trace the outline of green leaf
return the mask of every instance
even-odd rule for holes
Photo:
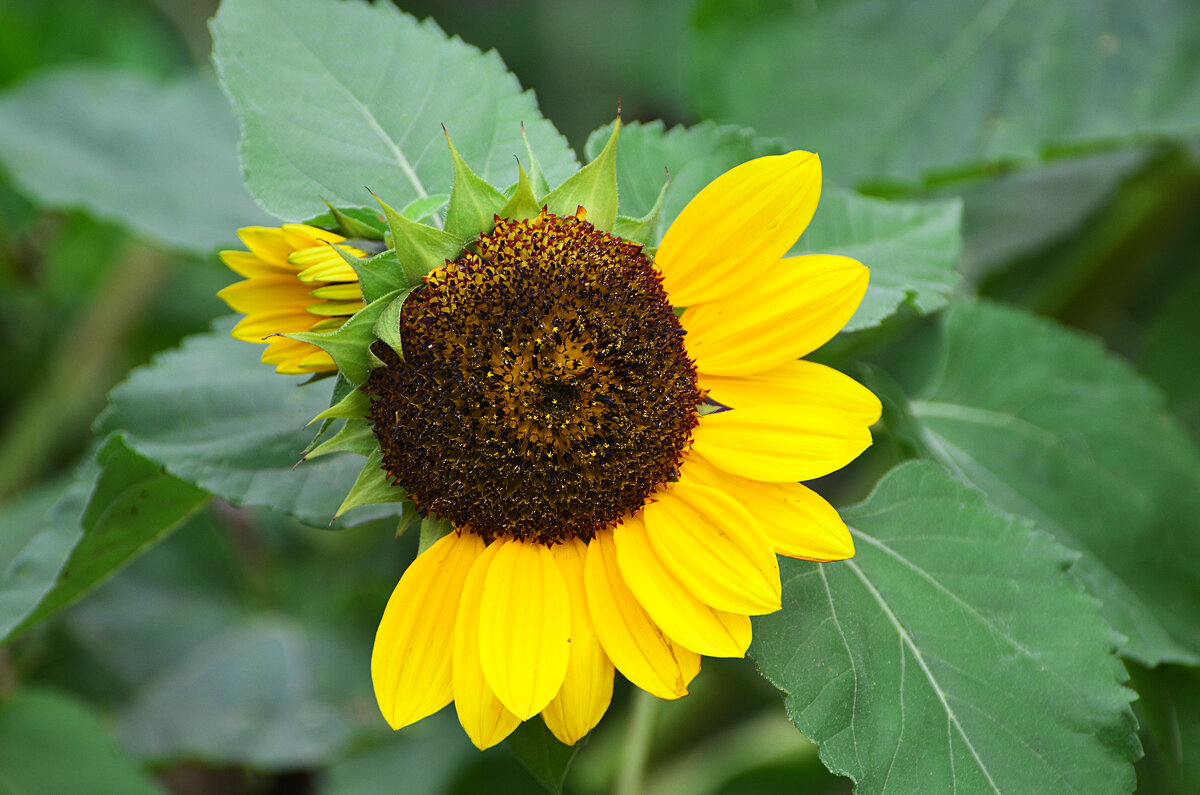
[[[961,268],[967,279],[977,283],[1021,257],[1032,255],[1069,237],[1107,203],[1123,182],[1146,165],[1149,158],[1146,150],[1120,150],[1057,160],[1040,166],[998,175],[991,174],[970,183],[947,186],[945,192],[960,195],[963,200],[963,252]]]
[[[121,716],[118,728],[126,747],[145,759],[159,761],[200,758],[216,761],[226,760],[267,770],[282,770],[323,764],[351,739],[351,729],[344,717],[321,698],[320,683],[323,677],[355,675],[345,670],[330,670],[326,659],[334,652],[327,640],[291,621],[274,616],[247,620],[211,636],[185,656],[154,673]]]
[[[581,205],[587,212],[587,221],[599,230],[612,231],[617,215],[618,204],[616,158],[620,127],[619,118],[611,127],[611,132],[605,145],[594,159],[555,189],[541,201],[551,212],[563,216],[573,216]]]
[[[197,73],[166,83],[133,73],[91,68],[72,68],[38,74],[0,97],[0,159],[20,190],[39,203],[48,207],[79,208],[174,249],[207,253],[223,245],[237,245],[236,228],[271,222],[247,195],[236,166],[236,126],[210,74]]]
[[[452,711],[434,714],[401,732],[387,735],[379,742],[350,754],[336,761],[320,774],[322,785],[315,791],[332,795],[379,795],[396,776],[398,771],[404,771],[404,785],[407,791],[414,793],[440,793],[449,792],[464,770],[479,759],[479,752],[470,744]]]
[[[959,280],[955,270],[961,246],[959,231],[961,208],[957,201],[915,202],[886,202],[826,186],[813,220],[791,253],[838,253],[858,259],[871,269],[871,282],[866,297],[846,329],[856,330],[875,326],[904,303],[922,314],[942,307]],[[659,232],[652,238],[654,246],[687,202],[717,176],[747,160],[784,151],[781,143],[755,137],[751,131],[706,123],[690,128],[676,127],[666,132],[661,122],[646,125],[630,124],[623,129],[617,153],[619,187],[623,214],[650,214],[661,192],[664,167],[672,178],[664,194]],[[605,127],[590,136],[586,151],[595,152],[605,136]]]
[[[854,779],[857,793],[908,792],[1130,792],[1135,784],[1131,762],[1140,754],[1123,668],[1113,654],[1118,638],[1095,613],[1095,603],[1064,570],[1074,556],[1040,532],[987,506],[982,495],[956,482],[935,464],[913,462],[889,472],[866,501],[843,512],[858,549],[853,560],[828,564],[782,559],[783,611],[756,619],[751,654],[764,676],[787,694],[786,709],[798,728],[819,745],[821,758],[832,771]]]
[[[571,763],[579,749],[579,744],[567,746],[558,741],[541,720],[529,720],[521,723],[507,739],[507,745],[527,769],[548,791],[557,795],[562,792],[562,784]]]
[[[120,749],[98,717],[74,699],[48,692],[24,689],[0,702],[0,785],[5,793],[88,793],[92,795],[160,795],[163,791]]]
[[[322,211],[321,196],[338,206],[363,205],[367,187],[401,206],[418,198],[451,191],[452,163],[442,144],[442,125],[453,131],[459,152],[493,185],[511,181],[512,157],[524,151],[521,123],[551,178],[562,181],[579,166],[565,139],[540,115],[531,92],[524,92],[494,52],[485,53],[443,33],[432,21],[419,22],[386,3],[322,0],[282,5],[268,0],[226,0],[212,23],[215,64],[243,126],[242,155],[250,190],[268,210],[285,219],[308,217]]]
[[[361,238],[381,240],[386,229],[386,225],[375,211],[363,207],[345,208],[338,208],[328,204],[329,210],[328,215],[333,222],[335,228],[343,235],[349,238]]]
[[[295,332],[280,335],[309,343],[322,349],[332,357],[341,374],[354,384],[359,385],[364,383],[375,361],[369,347],[377,338],[375,331],[375,323],[402,290],[396,290],[371,302],[335,330],[327,333],[311,332]]]
[[[1139,695],[1140,712],[1143,716],[1143,722],[1155,744],[1175,792],[1179,794],[1196,792],[1200,786],[1200,673],[1194,669],[1177,666],[1161,666],[1151,670],[1131,666],[1132,681]]]
[[[1200,339],[1200,274],[1196,274],[1179,288],[1154,319],[1149,329],[1139,366],[1141,370],[1165,392],[1169,407],[1191,432],[1193,439],[1200,443],[1200,347],[1195,342]]]
[[[1103,604],[1102,613],[1116,630],[1129,637],[1122,654],[1150,665],[1166,661],[1200,663],[1200,624],[1193,619],[1200,594],[1200,533],[1195,532],[1200,511],[1200,456],[1179,424],[1165,412],[1161,395],[1122,361],[1107,354],[1096,341],[1018,311],[982,303],[955,304],[940,324],[940,349],[931,356],[938,373],[910,407],[928,449],[964,481],[981,489],[996,507],[1032,520],[1082,557],[1072,570]]]
[[[507,199],[502,192],[475,174],[461,157],[447,131],[446,138],[453,164],[454,180],[446,215],[445,226],[446,231],[459,239],[466,240],[491,231],[494,227],[494,217],[501,208],[505,206]]]
[[[1029,0],[975,0],[959,3],[924,0],[903,4],[873,0],[798,5],[784,0],[764,0],[731,15],[720,0],[708,0],[697,9],[696,70],[692,80],[700,116],[749,124],[765,134],[785,136],[798,146],[819,152],[833,177],[856,185],[865,179],[916,180],[933,173],[1041,156],[1050,149],[1122,142],[1145,136],[1192,136],[1200,131],[1200,63],[1193,57],[1200,7],[1190,0],[1162,0],[1133,15],[1121,0],[1042,3]]]
[[[89,496],[100,473],[94,455],[89,455],[69,478],[44,483],[10,501],[0,513],[0,639],[6,639],[30,615],[53,588],[71,552],[82,536],[80,521]]]
[[[86,594],[180,525],[208,502],[208,494],[167,474],[158,466],[133,453],[117,438],[110,438],[97,455],[101,470],[78,522],[83,527],[83,533],[53,580],[53,586],[38,602],[36,607],[11,631],[14,636]]]
[[[217,321],[212,332],[187,338],[179,349],[158,355],[149,364],[133,371],[111,394],[109,407],[97,422],[99,432],[121,431],[126,444],[135,452],[164,466],[169,473],[236,505],[259,505],[286,512],[313,526],[326,526],[355,480],[362,462],[353,456],[330,456],[296,466],[312,434],[304,426],[329,405],[333,380],[301,387],[304,378],[279,375],[259,361],[261,347],[229,338],[232,318]],[[398,513],[395,505],[361,509],[339,520],[340,527]]]
[[[408,512],[404,505],[410,505],[408,492],[395,485],[382,467],[382,454],[372,432],[370,439],[371,449],[354,484],[335,514],[335,518],[354,508],[366,505],[384,503],[400,503],[402,507],[399,512]]]

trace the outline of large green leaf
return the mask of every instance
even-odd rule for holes
[[[430,20],[420,23],[387,3],[329,0],[281,3],[264,0],[226,0],[212,24],[218,72],[243,124],[242,155],[250,190],[268,210],[285,219],[302,219],[324,211],[323,199],[338,205],[369,204],[368,187],[396,208],[425,195],[450,192],[453,171],[442,126],[447,128],[464,160],[484,179],[502,186],[516,180],[515,155],[525,156],[521,125],[550,180],[559,182],[579,166],[565,140],[540,114],[531,93],[523,91],[494,52],[485,53],[445,34]]]
[[[1164,391],[1170,407],[1189,429],[1194,440],[1200,443],[1200,345],[1196,345],[1200,337],[1200,273],[1196,273],[1172,295],[1151,324],[1139,365],[1141,370]]]
[[[112,70],[77,68],[39,74],[0,97],[0,158],[22,191],[43,206],[77,207],[173,248],[203,252],[236,242],[236,228],[267,221],[267,217],[247,195],[236,166],[236,125],[211,75],[203,73],[166,83],[143,76]]]
[[[792,253],[820,252],[842,254],[859,259],[871,269],[871,282],[866,298],[846,328],[850,331],[875,326],[904,303],[922,313],[943,307],[958,278],[954,270],[961,244],[959,233],[960,207],[956,201],[917,202],[887,202],[826,186],[815,217]],[[630,125],[623,128],[618,146],[618,174],[622,215],[639,217],[652,209],[669,171],[671,180],[664,200],[656,242],[690,199],[715,177],[749,159],[785,151],[779,142],[755,137],[751,131],[707,123],[691,128],[676,127],[666,132],[661,122]],[[590,158],[597,155],[607,138],[607,127],[592,134],[586,149]]]
[[[858,547],[853,560],[829,564],[782,560],[783,611],[756,620],[751,654],[766,677],[787,693],[787,708],[796,725],[820,746],[820,756],[830,769],[857,781],[856,792],[1130,792],[1135,784],[1131,762],[1140,752],[1123,669],[1113,654],[1118,639],[1097,615],[1094,602],[1065,571],[1073,556],[1044,534],[987,506],[981,494],[961,485],[935,465],[914,461],[890,472],[866,501],[843,512]]]
[[[938,374],[910,408],[920,426],[916,433],[931,453],[964,480],[982,490],[996,507],[1029,518],[1083,556],[1072,570],[1103,603],[1103,616],[1128,639],[1122,653],[1148,664],[1200,661],[1200,623],[1195,620],[1200,591],[1200,457],[1183,428],[1164,409],[1161,395],[1122,361],[1107,354],[1096,341],[1018,311],[982,303],[962,303],[951,308],[941,326],[940,350],[931,356]]]
[[[5,639],[29,616],[52,589],[67,559],[82,536],[80,521],[89,496],[100,471],[93,457],[89,457],[68,479],[43,483],[6,504],[0,515],[0,639]]]
[[[118,747],[97,716],[73,699],[47,692],[23,691],[0,701],[0,792],[10,795],[25,793],[86,793],[90,795],[155,795],[162,792]]]
[[[701,116],[750,124],[764,134],[784,136],[795,145],[820,151],[837,178],[917,179],[926,173],[1041,155],[1050,148],[1129,140],[1140,135],[1183,136],[1200,133],[1200,61],[1194,57],[1200,30],[1200,5],[1190,0],[1158,0],[1132,5],[1124,0],[1068,0],[1052,3],[1023,0],[921,0],[903,3],[878,0],[808,3],[774,0],[740,3],[739,13],[729,13],[727,2],[708,0],[698,10],[697,69],[692,82]]]
[[[1178,666],[1162,666],[1149,670],[1134,665],[1132,672],[1132,682],[1139,695],[1139,705],[1144,724],[1157,747],[1158,754],[1174,792],[1183,795],[1200,790],[1200,670]]]
[[[17,634],[82,596],[177,527],[208,501],[208,494],[173,477],[128,449],[115,437],[98,452],[99,473],[94,477],[86,464],[78,480],[41,522],[30,523],[38,535],[30,539],[30,544],[49,553],[28,571],[22,591],[31,596],[42,590],[35,600],[17,600],[30,608],[23,616],[16,610],[4,622],[19,621],[4,634]],[[89,489],[85,507],[80,512],[78,495]],[[5,592],[14,584],[4,583]]]
[[[320,696],[327,677],[360,676],[366,681],[365,660],[362,669],[341,670],[330,657],[321,637],[284,618],[262,617],[239,623],[205,639],[202,644],[146,682],[120,720],[119,731],[127,747],[143,758],[158,760],[201,758],[220,762],[231,761],[268,769],[286,769],[324,763],[352,738],[351,725]]]
[[[110,396],[110,405],[96,425],[103,432],[120,432],[130,448],[178,477],[234,504],[265,506],[280,510],[316,526],[328,526],[363,465],[361,456],[339,453],[297,465],[314,432],[304,426],[328,406],[333,380],[301,387],[303,378],[279,375],[258,360],[262,348],[229,337],[230,319],[218,321],[211,332],[186,339],[180,349],[159,355],[150,364],[134,371]],[[361,507],[339,520],[339,524],[355,524],[402,510],[398,504]]]

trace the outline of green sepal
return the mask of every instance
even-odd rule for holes
[[[357,257],[338,245],[332,245],[343,259],[356,273],[366,303],[370,303],[389,293],[412,286],[408,275],[396,256],[394,251],[390,249],[366,259]]]
[[[314,417],[309,424],[320,420],[347,419],[363,419],[368,416],[370,405],[370,396],[366,393],[351,384],[352,390],[335,402],[328,408]]]
[[[527,136],[524,124],[522,122],[521,127],[521,132],[530,166],[529,178],[534,191],[537,195],[546,196],[550,191],[549,184],[545,175],[535,154],[532,149]]]
[[[593,161],[582,168],[544,198],[542,202],[553,213],[563,216],[575,215],[577,208],[582,205],[587,212],[586,220],[599,230],[612,232],[616,220],[618,200],[617,191],[616,153],[620,127],[619,117],[615,122],[609,139],[601,153]]]
[[[648,248],[656,246],[657,242],[657,230],[662,207],[666,193],[671,181],[669,175],[660,191],[654,205],[646,215],[637,219],[618,215],[613,230],[614,234],[624,239],[639,243]]]
[[[386,229],[386,223],[376,210],[364,207],[337,207],[325,202],[330,211],[303,221],[307,225],[328,229],[333,229],[350,238],[360,238],[372,240],[382,240]]]
[[[334,388],[331,398],[330,407],[335,406],[346,400],[353,394],[359,390],[339,372],[336,376]],[[334,421],[334,417],[325,415],[328,410],[316,416],[306,424],[310,426],[314,423],[320,421],[321,423],[312,439],[301,454],[305,455],[317,446]]]
[[[540,213],[542,206],[537,200],[533,185],[521,164],[518,161],[519,178],[516,188],[511,197],[498,213],[500,217],[518,220],[522,220],[535,217]]]
[[[507,199],[501,191],[484,180],[471,170],[453,144],[448,132],[443,127],[453,164],[453,185],[446,214],[444,227],[446,232],[465,240],[493,231],[495,214],[506,204]]]
[[[418,555],[423,553],[439,540],[454,530],[453,524],[449,520],[429,517],[421,519],[420,534],[418,545]]]
[[[363,238],[377,240],[382,240],[386,229],[386,225],[378,213],[365,208],[348,208],[340,209],[326,202],[332,216],[342,234],[349,238]]]
[[[369,455],[352,488],[334,515],[335,520],[350,509],[364,505],[393,502],[405,502],[409,500],[409,496],[405,490],[393,484],[382,467],[382,454],[377,445]]]
[[[361,385],[365,382],[370,369],[378,362],[369,349],[376,338],[374,331],[376,321],[389,304],[401,291],[396,290],[372,302],[350,318],[344,325],[334,331],[325,333],[296,332],[279,335],[288,338],[310,343],[322,349],[331,356],[341,373],[354,384]]]
[[[422,278],[431,271],[458,257],[462,250],[466,240],[451,233],[410,220],[376,196],[383,210],[389,226],[393,249],[407,279],[406,286],[415,286],[421,283]]]
[[[412,292],[413,287],[400,292],[388,305],[379,316],[375,323],[374,330],[375,335],[390,347],[402,361],[404,357],[399,329],[400,316],[404,303]]]
[[[378,449],[378,443],[370,424],[365,419],[349,420],[330,438],[305,453],[303,457],[306,461],[328,454],[340,452],[351,452],[367,456]]]

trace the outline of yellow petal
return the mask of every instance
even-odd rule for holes
[[[306,266],[298,273],[297,278],[306,283],[325,282],[357,282],[357,273],[332,249],[327,249],[334,257],[325,256],[311,264]],[[311,259],[307,257],[300,257],[301,253],[315,252],[317,249],[310,249],[305,252],[298,252],[294,260]]]
[[[371,671],[377,700],[384,717],[395,730],[410,724],[444,707],[452,699],[451,660],[455,621],[462,588],[470,568],[483,549],[483,543],[476,535],[451,533],[438,541],[409,566],[390,598],[377,632],[371,660]]]
[[[484,676],[499,700],[523,721],[544,709],[558,692],[564,680],[569,658],[571,624],[570,601],[565,581],[550,550],[540,543],[511,540],[503,543],[493,558],[485,582],[480,615],[480,654]]]
[[[489,545],[476,560],[464,584],[454,632],[453,669],[452,679],[455,708],[460,722],[473,743],[482,751],[506,738],[520,723],[520,719],[503,706],[487,683],[482,670],[479,646],[480,610],[485,579],[491,563],[502,542],[496,541]]]
[[[289,267],[286,263],[281,265],[265,262],[251,252],[231,250],[224,250],[219,253],[219,257],[225,265],[238,274],[247,278],[265,277],[285,275],[294,276],[296,269]]]
[[[302,358],[298,363],[298,367],[304,372],[319,372],[338,369],[333,359],[329,354],[322,350],[313,346],[314,349]]]
[[[282,267],[288,267],[288,257],[294,249],[287,240],[282,229],[256,226],[239,229],[237,234],[250,251],[263,262]]]
[[[605,530],[596,534],[588,545],[584,578],[588,606],[594,627],[604,649],[618,670],[635,685],[660,698],[675,699],[687,694],[687,686],[700,669],[700,655],[672,642],[652,620],[626,585],[620,572],[612,530]]]
[[[713,181],[688,203],[664,235],[655,257],[672,304],[681,307],[712,301],[753,280],[786,253],[807,226],[817,206],[821,183],[821,167],[817,155],[799,151],[784,155],[759,158],[737,166]]]
[[[854,459],[871,444],[871,434],[862,418],[846,411],[820,406],[788,406],[784,405],[742,408],[704,415],[693,433],[692,451],[724,471],[752,479],[773,482],[810,480],[836,471]]]
[[[270,340],[262,356],[262,362],[269,364],[277,364],[291,363],[297,365],[304,359],[313,353],[321,350],[307,343],[282,337],[275,337]]]
[[[702,655],[725,657],[743,657],[751,639],[750,619],[744,615],[717,610],[701,602],[668,570],[652,547],[644,522],[640,516],[627,518],[613,530],[621,573],[625,582],[654,622],[675,642]]]
[[[660,490],[646,507],[643,514],[651,545],[668,569],[701,601],[719,609],[749,615],[773,613],[781,607],[781,589],[778,564],[774,551],[756,519],[741,504],[718,489],[682,480]]]
[[[720,471],[698,456],[689,456],[681,469],[683,478],[720,489],[743,505],[759,521],[776,553],[791,557],[819,561],[841,560],[854,556],[854,546],[850,533],[836,510],[818,494],[800,483],[770,483],[746,479]]]
[[[217,296],[223,300],[235,311],[246,314],[286,307],[303,307],[311,302],[307,288],[292,275],[250,278],[227,286],[218,292]]]
[[[330,243],[341,243],[345,241],[345,237],[337,233],[304,224],[284,224],[281,228],[283,235],[293,250],[303,249]]]
[[[362,301],[362,289],[358,283],[344,283],[340,284],[332,284],[314,289],[309,292],[312,297],[327,300],[353,300]]]
[[[361,299],[349,301],[322,301],[308,306],[306,311],[322,317],[337,316],[349,317],[362,309],[365,305]]]
[[[833,337],[849,320],[865,294],[869,277],[867,268],[851,258],[831,255],[808,255],[784,259],[762,273],[752,282],[710,303],[688,309],[679,320],[687,332],[686,347],[699,372],[714,375],[747,375],[769,370],[810,353]]]
[[[610,704],[613,688],[614,668],[595,633],[587,607],[584,582],[584,565],[588,547],[578,538],[553,546],[552,551],[568,588],[571,605],[571,646],[567,672],[560,691],[541,714],[548,728],[563,744],[572,745],[586,735],[600,720]]]
[[[770,370],[752,375],[740,376],[717,376],[700,373],[699,382],[702,388],[708,390],[711,399],[725,406],[740,408],[765,405],[816,405],[841,409],[857,416],[868,426],[880,419],[881,403],[873,393],[853,379],[834,369],[815,362],[795,360]]]
[[[254,313],[242,319],[230,332],[234,338],[246,341],[259,342],[274,334],[295,332],[308,330],[319,319],[302,308],[292,307],[283,307],[276,309]]]

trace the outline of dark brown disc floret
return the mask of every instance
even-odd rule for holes
[[[640,246],[595,229],[581,218],[547,214],[521,221],[498,219],[494,232],[481,238],[460,259],[430,273],[404,304],[399,326],[404,360],[380,342],[373,348],[385,365],[373,371],[365,388],[372,396],[371,420],[383,454],[383,466],[395,482],[409,491],[418,508],[490,539],[508,537],[552,543],[571,537],[590,539],[595,532],[640,509],[657,486],[674,479],[697,418],[696,405],[702,400],[694,367],[683,346],[683,331],[653,266]]]

